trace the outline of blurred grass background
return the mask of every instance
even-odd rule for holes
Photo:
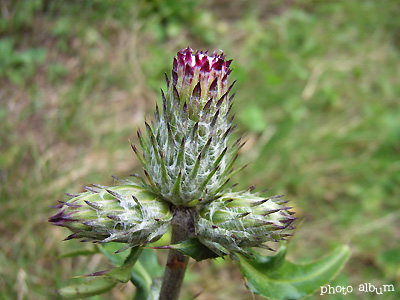
[[[304,221],[291,242],[290,258],[302,261],[314,260],[343,242],[352,247],[352,256],[344,270],[331,285],[352,285],[356,291],[349,295],[319,296],[317,292],[312,299],[397,299],[400,279],[400,105],[400,5],[398,1],[284,1],[197,0],[99,1],[1,0],[0,27],[0,299],[59,299],[55,289],[77,281],[69,277],[105,269],[108,265],[100,256],[58,259],[59,255],[69,249],[88,246],[77,242],[61,242],[68,232],[48,224],[47,220],[55,211],[48,207],[63,199],[63,192],[80,192],[80,186],[91,183],[114,184],[110,174],[122,177],[141,170],[129,146],[128,139],[135,140],[135,132],[160,99],[159,87],[165,88],[164,72],[170,73],[173,55],[186,46],[205,51],[223,49],[229,59],[234,59],[231,80],[236,79],[236,121],[239,125],[238,135],[246,132],[248,143],[241,153],[240,161],[251,165],[235,178],[243,188],[256,183],[260,188],[271,187],[271,194],[285,194]],[[234,262],[228,261],[209,261],[191,265],[184,292],[184,300],[200,293],[197,299],[260,299],[247,291]],[[367,281],[375,285],[394,284],[397,292],[380,296],[357,292],[358,285]],[[135,287],[128,284],[96,299],[130,299]]]

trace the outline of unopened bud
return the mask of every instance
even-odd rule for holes
[[[109,188],[91,187],[85,187],[88,191],[74,196],[68,201],[61,204],[59,212],[48,220],[55,225],[66,227],[74,233],[65,239],[79,238],[85,241],[102,242],[114,242],[127,243],[128,247],[132,247],[149,243],[158,240],[168,229],[169,222],[173,218],[168,205],[165,201],[161,200],[152,192],[147,190],[143,187],[131,185],[124,185]]]
[[[247,192],[229,193],[224,194],[218,199],[205,205],[200,209],[198,219],[196,223],[196,234],[201,242],[219,255],[239,253],[248,253],[246,249],[256,247],[269,248],[266,244],[267,242],[280,240],[289,235],[285,232],[288,226],[295,220],[294,213],[290,211],[290,207],[283,206],[280,199],[275,197],[264,198],[252,195],[248,190]]]

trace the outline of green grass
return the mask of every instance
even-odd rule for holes
[[[348,242],[354,254],[340,276],[331,284],[358,287],[359,283],[396,284],[400,280],[398,256],[400,249],[400,189],[400,125],[399,120],[400,68],[400,6],[394,1],[379,3],[375,1],[299,1],[291,4],[238,2],[182,1],[185,6],[156,0],[137,2],[89,1],[51,4],[46,8],[41,1],[17,1],[18,5],[7,4],[8,17],[0,21],[0,45],[10,53],[0,59],[0,203],[0,244],[0,299],[58,299],[54,289],[76,281],[70,277],[105,269],[109,266],[101,258],[57,259],[58,254],[86,245],[76,242],[61,242],[68,232],[48,225],[47,218],[55,212],[49,206],[64,198],[62,192],[76,192],[87,183],[113,184],[110,173],[122,177],[141,170],[129,146],[128,138],[134,140],[137,127],[142,126],[144,113],[149,117],[155,103],[160,100],[159,87],[165,87],[163,72],[170,72],[172,58],[178,50],[188,45],[203,50],[223,49],[229,58],[234,59],[232,79],[237,79],[235,111],[239,134],[246,133],[248,141],[242,152],[241,163],[252,162],[236,179],[242,188],[256,183],[259,188],[271,187],[271,194],[285,194],[295,208],[299,218],[304,220],[292,241],[291,258],[299,260],[313,260],[339,244]],[[197,299],[254,299],[246,290],[234,264],[227,262],[203,262],[191,266],[185,293],[187,297],[205,290]],[[128,285],[98,299],[131,299],[133,287]],[[375,295],[354,293],[345,299],[375,299]],[[319,296],[314,299],[342,299],[337,296]],[[385,299],[395,299],[395,294],[386,294]]]

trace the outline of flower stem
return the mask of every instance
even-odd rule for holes
[[[162,285],[159,300],[178,300],[189,258],[181,252],[177,250],[171,249],[169,252]],[[195,230],[194,229],[194,208],[183,207],[179,206],[172,206],[173,218],[171,223],[172,229],[171,244],[175,244],[187,239],[194,237]]]

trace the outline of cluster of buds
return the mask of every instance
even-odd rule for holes
[[[154,122],[145,123],[146,135],[138,129],[137,135],[141,146],[141,150],[132,144],[133,149],[143,166],[148,183],[143,180],[138,184],[126,181],[121,186],[106,188],[99,186],[87,188],[87,192],[77,195],[61,205],[59,213],[49,219],[53,224],[67,227],[74,233],[68,237],[101,242],[113,241],[127,243],[129,247],[150,243],[161,237],[167,230],[172,218],[173,207],[186,207],[194,211],[194,236],[211,250],[220,255],[239,253],[247,254],[247,248],[258,247],[269,248],[264,244],[269,241],[276,241],[285,237],[287,233],[282,233],[294,220],[293,214],[279,197],[261,198],[250,191],[234,193],[227,185],[232,175],[241,169],[232,169],[242,144],[240,139],[234,142],[229,140],[234,129],[230,115],[233,95],[229,95],[232,85],[228,85],[231,61],[226,61],[223,54],[195,52],[189,47],[180,51],[174,59],[171,78],[166,75],[167,90],[162,92],[162,109],[156,108]]]

